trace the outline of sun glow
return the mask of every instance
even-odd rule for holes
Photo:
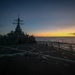
[[[47,37],[64,37],[71,36],[75,36],[67,33],[60,33],[48,34],[42,33],[40,34],[35,34],[34,36]]]
[[[74,32],[72,29],[72,31],[68,30],[70,31],[67,31],[63,30],[65,31],[60,31],[54,32],[56,31],[52,32],[48,32],[50,31],[44,32],[39,32],[35,33],[37,32],[33,33],[34,36],[39,37],[69,37],[67,36],[71,37],[75,36],[74,34],[73,36]],[[72,34],[71,35],[71,33],[72,33]]]
[[[71,27],[73,26],[66,28],[62,29],[64,28],[60,29],[58,29],[50,31],[50,30],[43,31],[43,30],[37,32],[29,33],[32,34],[35,36],[46,37],[48,36],[49,37],[69,37],[67,36],[71,37],[75,36],[75,27]]]

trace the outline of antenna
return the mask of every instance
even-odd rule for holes
[[[19,19],[19,15],[18,13],[18,17]]]
[[[17,20],[13,20],[17,22],[13,22],[13,24],[19,25],[23,25],[24,24],[23,22],[22,24],[23,20],[20,20],[19,15],[18,13],[18,17]]]

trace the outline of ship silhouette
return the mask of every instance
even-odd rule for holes
[[[22,24],[22,20],[20,20],[19,15],[16,21],[15,19],[16,23],[13,23],[17,25],[15,29],[15,31],[10,31],[12,32],[5,34],[7,35],[0,35],[0,44],[18,44],[31,43],[36,43],[35,38],[34,36],[31,36],[27,34],[24,34],[24,33],[21,28],[20,25]]]

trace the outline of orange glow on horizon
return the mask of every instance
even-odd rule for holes
[[[39,37],[66,37],[71,36],[75,36],[75,35],[74,35],[67,33],[40,33],[36,34],[33,34],[34,36]]]
[[[75,25],[74,27],[70,27],[63,29],[64,28],[60,29],[59,29],[51,31],[47,30],[48,31],[42,31],[42,30],[37,32],[29,33],[32,34],[37,37],[69,37],[67,36],[72,37],[74,37],[75,35],[69,33],[75,33]]]

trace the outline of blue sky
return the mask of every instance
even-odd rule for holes
[[[75,1],[73,0],[0,0],[0,34],[5,34],[11,31],[11,30],[15,30],[16,25],[11,24],[13,23],[15,19],[17,19],[19,13],[21,19],[24,20],[24,25],[21,25],[21,27],[25,33],[32,34],[36,36],[40,36],[42,33],[46,33],[44,35],[47,33],[48,35],[52,33],[54,33],[52,34],[60,32],[63,33],[75,33],[75,29],[74,31],[75,27],[75,3],[74,5]]]

